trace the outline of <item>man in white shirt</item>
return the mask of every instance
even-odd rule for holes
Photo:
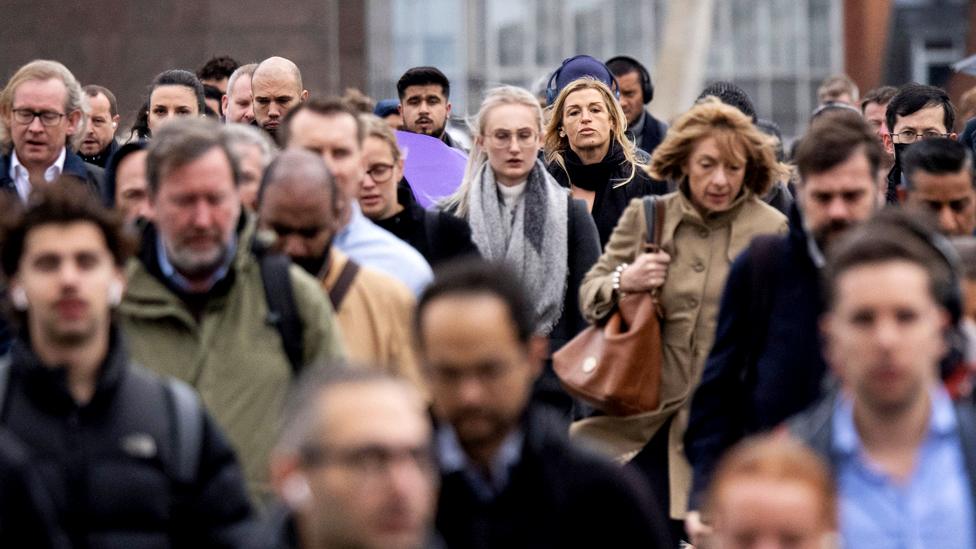
[[[85,121],[83,91],[77,80],[65,66],[55,61],[35,60],[21,67],[8,82],[0,96],[0,119],[5,154],[0,159],[0,188],[9,192],[16,192],[24,202],[34,186],[53,182],[63,175],[73,177],[90,186],[93,192],[98,192],[102,182],[102,170],[95,166],[87,164],[73,151],[73,141],[84,134]]]

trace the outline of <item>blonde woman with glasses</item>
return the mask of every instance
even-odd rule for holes
[[[571,198],[569,190],[559,185],[546,170],[538,156],[542,141],[543,120],[542,111],[535,97],[526,90],[509,85],[489,90],[472,125],[474,141],[463,181],[456,193],[444,201],[443,208],[468,221],[471,228],[472,238],[485,258],[507,262],[515,269],[533,301],[538,332],[550,337],[550,349],[557,349],[588,325],[580,314],[577,297],[581,280],[601,253],[597,230],[584,202]],[[550,369],[542,380],[564,404],[569,403]]]

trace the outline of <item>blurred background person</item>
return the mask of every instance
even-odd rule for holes
[[[714,530],[709,536],[694,540],[695,546],[704,549],[838,549],[837,532],[838,502],[836,489],[830,470],[815,453],[798,441],[785,437],[764,436],[745,440],[730,451],[721,461],[707,494],[705,510]]]
[[[320,366],[303,375],[288,400],[281,431],[271,459],[271,476],[280,502],[267,514],[265,526],[251,539],[253,549],[312,549],[340,547],[367,549],[436,549],[432,526],[439,482],[433,451],[427,404],[416,388],[396,377],[334,364]]]
[[[104,203],[109,207],[118,210],[127,224],[133,224],[138,219],[150,219],[151,215],[146,170],[146,160],[148,143],[144,141],[134,141],[122,145],[109,160],[105,172],[105,182],[103,196]]]
[[[207,61],[196,73],[197,77],[203,85],[213,86],[223,94],[227,92],[229,85],[229,77],[239,68],[240,64],[234,59],[228,56],[215,56]]]
[[[78,147],[78,153],[85,162],[104,168],[110,156],[114,153],[118,146],[115,138],[115,134],[120,117],[115,96],[110,90],[101,86],[93,85],[88,85],[83,87],[90,109],[87,115],[87,124],[83,139]]]
[[[236,155],[239,163],[240,179],[238,188],[242,205],[250,212],[256,211],[259,186],[265,170],[278,154],[278,149],[267,134],[250,125],[240,124],[226,124],[222,131],[232,152]]]
[[[227,90],[221,99],[221,109],[224,115],[224,121],[228,123],[237,123],[250,124],[254,119],[253,103],[251,93],[251,78],[257,66],[255,62],[240,67],[232,73],[227,82]]]

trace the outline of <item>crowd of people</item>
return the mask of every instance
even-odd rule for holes
[[[130,130],[121,129],[117,96],[100,84],[83,85],[57,61],[35,60],[17,69],[0,93],[0,276],[5,319],[0,326],[0,540],[3,547],[454,548],[534,547],[876,548],[976,548],[976,410],[970,399],[976,373],[976,113],[957,110],[941,88],[912,83],[860,93],[844,74],[825,80],[805,133],[785,144],[774,121],[759,118],[747,93],[731,82],[710,83],[684,113],[664,122],[646,110],[655,90],[648,70],[635,58],[568,57],[535,91],[508,85],[486,89],[466,136],[450,128],[450,81],[435,67],[412,67],[397,81],[397,98],[374,101],[354,89],[337,98],[305,89],[299,66],[281,56],[243,65],[228,57],[213,58],[197,72],[167,68],[154,77]],[[661,368],[654,408],[625,416],[571,396],[553,367],[553,355],[591,326],[601,327],[628,296],[651,294],[659,315]],[[410,153],[399,144],[410,133],[468,159],[460,181],[428,208],[405,175]]]

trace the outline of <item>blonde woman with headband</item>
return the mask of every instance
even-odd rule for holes
[[[466,220],[471,228],[472,238],[485,259],[506,261],[518,272],[534,304],[539,332],[549,336],[551,350],[559,347],[588,325],[580,315],[577,297],[582,278],[599,256],[600,250],[597,231],[583,201],[572,199],[568,190],[561,186],[550,176],[537,156],[542,140],[542,111],[536,98],[528,91],[517,87],[503,86],[489,90],[472,125],[474,140],[464,179],[457,192],[444,202],[444,209]],[[557,383],[552,390],[563,394]],[[555,384],[554,374],[546,379]]]
[[[654,153],[649,173],[674,185],[679,190],[663,197],[665,212],[659,253],[644,252],[646,230],[642,200],[635,200],[626,208],[602,255],[582,283],[580,301],[585,317],[597,323],[611,312],[621,295],[654,291],[662,308],[662,371],[660,403],[655,411],[628,417],[593,416],[574,424],[574,435],[606,450],[619,460],[630,460],[649,477],[657,500],[667,505],[677,531],[681,530],[690,488],[690,470],[680,449],[692,393],[697,386],[714,337],[720,299],[732,260],[758,235],[787,232],[787,218],[759,199],[781,172],[770,140],[739,110],[709,97],[678,118]]]
[[[610,89],[602,82],[590,77],[583,77],[568,84],[559,94],[550,111],[551,116],[545,130],[544,149],[549,172],[562,186],[570,188],[574,197],[585,200],[599,231],[601,246],[605,246],[620,216],[632,199],[650,194],[663,194],[669,191],[665,182],[653,180],[645,170],[650,157],[628,140],[626,133],[627,123],[622,109]]]

